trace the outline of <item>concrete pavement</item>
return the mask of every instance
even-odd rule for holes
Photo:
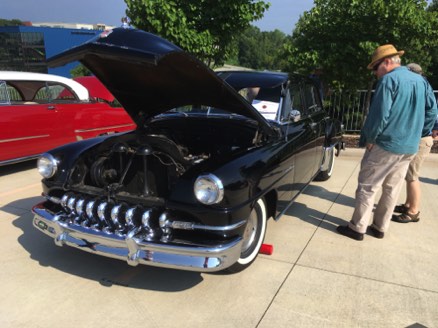
[[[438,154],[431,154],[425,163],[422,173],[423,202],[420,222],[406,224],[392,223],[384,239],[380,240],[368,235],[360,242],[338,235],[335,230],[337,225],[346,223],[351,218],[360,159],[363,150],[346,149],[337,160],[333,177],[328,182],[313,182],[278,222],[270,220],[265,241],[275,246],[273,256],[260,255],[254,264],[246,270],[235,275],[203,274],[143,266],[131,267],[124,262],[97,256],[66,247],[57,247],[52,240],[32,227],[30,207],[41,199],[40,177],[34,168],[35,162],[0,168],[0,327],[264,327],[438,327],[438,223],[436,219],[438,186]],[[400,201],[404,200],[404,191],[400,196]]]

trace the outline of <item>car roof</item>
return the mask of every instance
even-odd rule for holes
[[[289,78],[289,74],[283,72],[261,71],[236,70],[232,71],[223,71],[217,70],[216,73],[230,85],[237,89],[252,87],[273,88],[281,85],[287,82]]]
[[[89,93],[87,89],[81,84],[71,79],[57,75],[40,73],[27,72],[15,71],[0,71],[0,81],[40,81],[54,82],[61,83],[66,85],[77,95],[80,100],[87,101],[89,100]]]
[[[218,69],[215,73],[230,85],[237,90],[250,87],[275,88],[290,82],[291,83],[298,83],[304,81],[315,83],[312,79],[307,76],[297,73],[288,73],[277,71],[268,71],[246,70],[222,70]]]

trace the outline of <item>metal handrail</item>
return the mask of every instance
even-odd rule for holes
[[[343,124],[347,133],[357,133],[361,130],[367,110],[367,98],[368,90],[358,90],[355,92],[342,91],[333,92],[324,98],[325,107],[329,112],[331,117],[340,120]],[[434,90],[434,93],[438,102],[438,90]]]

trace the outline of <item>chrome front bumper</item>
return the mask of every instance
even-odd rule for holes
[[[63,217],[52,213],[44,208],[41,203],[31,209],[35,216],[32,224],[42,232],[54,238],[55,244],[59,246],[68,245],[95,254],[126,261],[130,265],[134,266],[141,264],[168,268],[202,272],[211,272],[223,270],[235,263],[240,257],[242,246],[242,238],[238,237],[226,243],[213,246],[209,246],[189,244],[183,245],[147,242],[136,237],[139,230],[132,230],[125,236],[121,236],[91,229],[63,221]]]

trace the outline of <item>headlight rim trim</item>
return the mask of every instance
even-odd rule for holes
[[[48,179],[52,178],[58,171],[59,160],[56,159],[52,154],[48,153],[44,153],[40,155],[37,161],[37,168],[39,173],[43,178]],[[46,175],[43,174],[41,169],[40,168],[40,164],[42,159],[45,159],[52,165],[51,168],[50,174]]]
[[[222,180],[215,175],[211,173],[203,173],[198,176],[195,181],[193,188],[195,196],[196,199],[201,203],[205,205],[212,205],[220,203],[223,200],[224,196],[224,186]],[[206,202],[201,200],[197,195],[197,187],[198,183],[201,179],[212,181],[215,186],[217,189],[217,196],[215,200],[211,202]]]

